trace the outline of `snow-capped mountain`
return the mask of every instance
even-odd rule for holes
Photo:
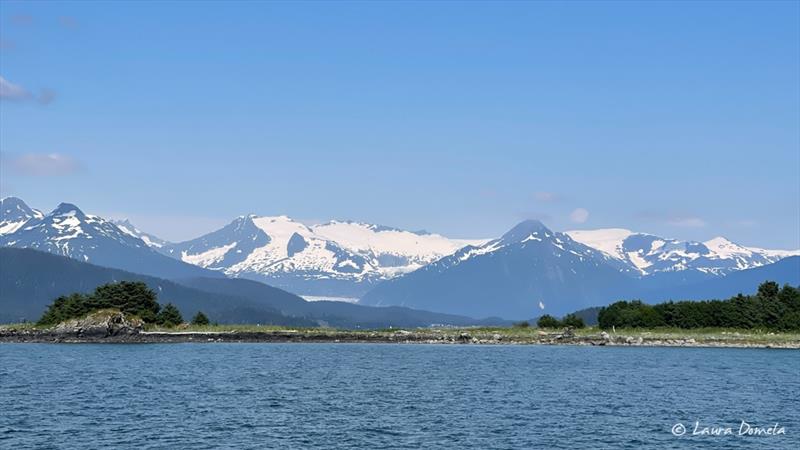
[[[149,247],[157,249],[169,244],[169,242],[147,233],[140,230],[136,227],[127,219],[110,221],[122,231],[130,235],[138,238],[145,242]]]
[[[436,234],[410,232],[381,226],[352,222],[331,221],[323,224],[308,226],[285,216],[263,217],[249,215],[241,216],[222,229],[190,241],[163,246],[160,251],[183,261],[223,272],[229,276],[249,278],[267,282],[303,295],[342,297],[357,296],[367,291],[372,284],[416,269],[441,257],[452,253],[472,241],[451,240]]]
[[[0,235],[9,234],[14,232],[31,219],[40,219],[44,215],[39,211],[31,208],[20,199],[15,197],[6,197],[0,201]]]
[[[763,250],[744,247],[718,237],[704,243],[670,240],[620,229],[559,233],[551,231],[538,221],[526,221],[516,226],[502,237],[479,246],[469,246],[409,274],[383,282],[362,297],[360,303],[379,306],[397,305],[443,312],[458,312],[477,317],[494,315],[512,319],[529,318],[544,314],[561,315],[588,307],[605,305],[615,300],[639,298],[648,301],[675,299],[672,295],[697,289],[703,295],[694,299],[721,298],[735,292],[748,292],[768,276],[780,283],[796,283],[800,273],[792,273],[793,264],[773,263],[793,252]],[[731,278],[729,283],[713,281]]]
[[[466,314],[481,317],[494,315],[509,318],[529,318],[543,313],[561,314],[592,305],[614,292],[625,292],[632,288],[635,278],[626,265],[617,259],[573,240],[569,235],[551,231],[539,221],[525,221],[516,226],[500,238],[479,246],[469,246],[407,275],[384,282],[363,296],[360,303],[379,306],[396,305],[425,308],[436,311],[462,311]]]
[[[65,256],[99,265],[167,278],[174,278],[198,276],[220,276],[213,272],[172,259],[153,250],[142,240],[123,231],[115,225],[99,216],[84,214],[76,205],[62,202],[58,207],[48,214],[33,218],[27,221],[13,232],[0,236],[0,246],[33,249]]]
[[[310,228],[285,216],[271,217],[250,216],[241,216],[222,229],[193,240],[164,247],[162,251],[186,262],[223,272],[227,275],[266,281],[302,294],[333,294],[344,283],[368,281],[375,269],[361,256],[347,251],[334,243],[317,237]]]
[[[323,238],[334,242],[350,251],[361,254],[375,261],[375,265],[381,273],[381,278],[388,279],[397,275],[410,272],[450,254],[468,245],[482,245],[489,240],[450,239],[440,235],[421,231],[413,232],[377,225],[348,221],[331,221],[326,223],[310,226],[314,233]]]
[[[650,275],[670,272],[693,271],[716,275],[724,275],[732,271],[749,269],[773,263],[785,257],[800,253],[796,252],[743,247],[720,236],[704,242],[686,241],[665,238],[643,233],[635,233],[627,229],[569,230],[567,234],[575,240],[596,249],[625,263],[632,269],[643,275]]]
[[[358,222],[338,221],[307,225],[285,216],[241,216],[223,228],[190,241],[172,244],[136,228],[128,220],[114,223],[97,216],[85,214],[75,205],[64,203],[46,216],[15,198],[5,198],[0,207],[0,246],[30,248],[58,254],[101,265],[164,278],[185,278],[203,276],[247,278],[265,282],[310,298],[361,300],[372,305],[400,305],[476,316],[499,315],[510,318],[532,317],[542,313],[559,314],[621,298],[649,298],[649,294],[678,292],[674,288],[725,277],[733,272],[769,266],[800,251],[767,250],[740,245],[719,237],[703,242],[682,241],[618,229],[553,232],[537,221],[524,221],[497,240],[459,240],[423,232],[414,232]]]

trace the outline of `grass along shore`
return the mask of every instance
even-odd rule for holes
[[[712,328],[684,329],[674,328],[601,330],[596,327],[571,330],[528,327],[466,327],[456,328],[444,327],[405,329],[377,329],[293,328],[278,326],[248,325],[187,325],[170,328],[148,326],[138,334],[100,338],[75,335],[59,335],[50,327],[37,326],[31,323],[0,325],[0,342],[210,342],[347,342],[461,344],[505,344],[645,346],[724,347],[788,348],[800,349],[800,332],[778,332],[755,330]]]
[[[533,328],[529,322],[521,322],[512,327],[435,327],[411,329],[361,329],[301,328],[286,326],[232,325],[210,325],[208,317],[198,311],[188,324],[178,309],[170,303],[160,304],[155,292],[144,283],[122,281],[99,286],[90,294],[75,293],[57,297],[44,313],[36,325],[22,324],[0,327],[0,342],[177,342],[200,341],[249,342],[344,342],[498,344],[559,344],[582,345],[772,347],[800,348],[800,289],[787,285],[782,287],[771,281],[759,285],[757,294],[750,296],[739,295],[727,300],[669,302],[652,305],[636,301],[619,301],[599,310],[597,318],[602,330],[596,327],[584,328],[584,320],[576,314],[569,314],[560,319],[547,315],[541,316]],[[723,326],[729,328],[701,328],[705,326]],[[312,325],[312,321],[293,322]]]

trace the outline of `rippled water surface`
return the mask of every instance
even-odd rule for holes
[[[313,344],[221,344],[87,345],[0,344],[0,448],[457,448],[771,448],[800,448],[800,352],[783,350],[670,348],[597,348],[593,347]],[[697,420],[701,426],[731,427],[737,435],[742,421],[765,427],[778,422],[786,433],[775,436],[690,436]],[[678,421],[689,427],[686,435],[676,438],[670,431]]]

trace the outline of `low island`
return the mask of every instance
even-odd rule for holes
[[[196,342],[200,343],[229,342],[273,343],[288,342],[445,344],[520,345],[530,344],[549,345],[634,346],[717,347],[774,348],[800,349],[800,333],[720,329],[624,329],[608,332],[592,327],[581,329],[550,329],[510,327],[474,328],[430,328],[410,329],[350,330],[326,328],[290,328],[275,326],[237,325],[215,325],[168,328],[139,328],[120,312],[104,311],[83,320],[57,327],[45,328],[24,324],[0,326],[0,342],[77,343],[177,343]]]
[[[0,325],[0,343],[205,343],[228,342],[273,343],[292,342],[323,343],[387,343],[432,344],[633,346],[716,347],[773,348],[800,349],[800,327],[797,323],[800,290],[790,286],[781,287],[771,282],[763,283],[755,296],[739,296],[723,301],[666,303],[649,305],[636,301],[615,303],[598,310],[599,325],[586,327],[580,315],[570,314],[561,319],[546,315],[539,318],[535,326],[523,321],[508,327],[459,327],[437,326],[409,329],[345,329],[322,327],[288,327],[284,325],[252,325],[212,324],[203,312],[197,312],[189,323],[185,323],[179,310],[170,304],[160,306],[154,292],[143,283],[121,282],[100,286],[91,294],[73,294],[57,298],[37,323]]]

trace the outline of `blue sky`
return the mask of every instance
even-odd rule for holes
[[[0,190],[47,211],[63,200],[78,203],[86,212],[129,217],[143,229],[173,240],[194,237],[245,213],[286,214],[303,220],[350,219],[465,237],[496,236],[525,218],[539,218],[555,229],[622,227],[678,238],[707,239],[720,234],[747,245],[800,248],[800,7],[797,2],[559,3],[189,3],[11,2],[0,2],[0,76],[4,78],[0,103]]]

